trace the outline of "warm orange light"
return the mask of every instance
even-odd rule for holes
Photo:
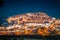
[[[55,26],[59,24],[60,25],[60,20],[56,20],[53,18],[52,20],[52,17],[50,17],[44,13],[46,13],[38,12],[37,14],[29,14],[27,15],[28,14],[20,15],[19,16],[17,15],[17,16],[14,16],[7,19],[7,20],[9,24],[12,24],[13,25],[13,28],[10,29],[8,27],[0,27],[0,35],[9,35],[13,33],[11,31],[15,31],[15,32],[13,32],[14,35],[23,35],[24,34],[24,35],[31,35],[31,34],[34,35],[34,34],[38,34],[38,35],[46,36],[46,35],[48,36],[51,35],[51,32],[54,32],[54,29],[56,32],[55,32],[55,34],[59,34],[60,35],[60,31],[56,31],[56,27]],[[48,27],[46,27],[46,23],[49,23],[47,24],[48,25],[48,24],[51,24]],[[28,23],[36,23],[36,24],[30,24],[28,25]],[[12,24],[12,21],[17,23]],[[35,33],[33,31],[37,30],[37,32]],[[20,26],[16,27],[16,25],[20,25]],[[44,24],[42,26],[40,24]],[[7,31],[10,31],[10,32],[7,32]],[[38,25],[36,26],[37,23]],[[38,23],[40,23],[39,25]],[[46,22],[46,21],[48,21]],[[52,21],[50,22],[50,21]],[[31,28],[29,29],[29,28]],[[54,19],[54,20],[53,19]],[[51,23],[52,22],[52,23]],[[27,25],[26,24],[27,24]],[[45,25],[45,26],[44,25]],[[40,27],[41,26],[41,27]],[[28,27],[28,28],[27,27]],[[42,27],[42,28],[41,28]],[[27,29],[26,28],[27,28]],[[16,31],[15,30],[16,30]],[[50,31],[49,31],[50,30]]]

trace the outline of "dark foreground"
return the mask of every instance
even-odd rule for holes
[[[17,35],[18,36],[14,35],[8,35],[10,36],[5,35],[1,35],[0,38],[0,40],[60,40],[60,35],[50,36],[45,36],[33,35],[19,35],[21,36]]]

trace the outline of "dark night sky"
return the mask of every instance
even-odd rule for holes
[[[60,17],[60,1],[58,0],[3,0],[0,6],[0,24],[1,24],[5,21],[2,19],[5,19],[10,16],[22,13],[31,12],[44,12],[48,14],[50,16],[56,17],[56,18]]]

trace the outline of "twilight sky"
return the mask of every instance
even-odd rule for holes
[[[6,20],[2,20],[5,19],[10,16],[15,15],[22,13],[33,12],[44,12],[48,14],[49,16],[56,17],[56,18],[60,17],[60,1],[58,0],[3,0],[3,3],[1,4],[3,4],[0,8],[0,24],[1,24]]]

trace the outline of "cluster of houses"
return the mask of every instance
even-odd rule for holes
[[[53,30],[53,33],[56,29],[56,34],[60,34],[60,20],[56,20],[56,18],[48,16],[46,13],[40,12],[36,12],[38,13],[30,13],[22,14],[14,16],[8,18],[7,21],[9,25],[6,27],[1,26],[0,29],[0,35],[14,35],[12,34],[21,35],[25,35],[23,34],[29,35],[33,34],[44,35],[50,35]]]

